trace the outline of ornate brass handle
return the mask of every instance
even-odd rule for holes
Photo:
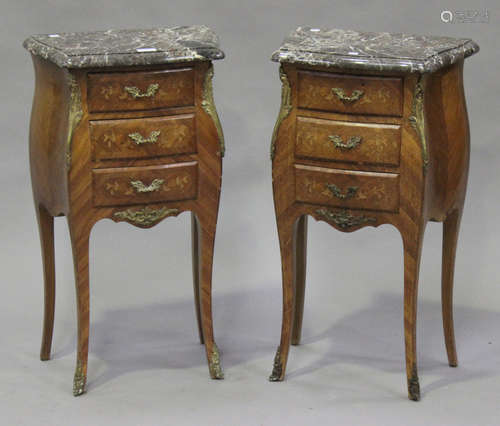
[[[342,193],[342,190],[334,184],[331,184],[327,183],[326,186],[329,191],[337,198],[346,200],[354,197],[359,187],[354,186],[348,187],[345,193]]]
[[[147,92],[141,92],[140,89],[134,86],[128,86],[124,87],[124,90],[128,93],[135,99],[139,98],[152,97],[155,95],[159,88],[159,84],[158,83],[154,83],[149,85],[146,91]]]
[[[164,182],[164,179],[154,179],[150,185],[146,186],[143,182],[139,180],[133,181],[130,182],[131,186],[135,189],[137,193],[148,193],[158,191],[161,187]]]
[[[336,148],[342,149],[349,150],[356,148],[362,141],[362,137],[358,136],[353,136],[348,139],[347,142],[344,143],[341,136],[337,135],[330,135],[329,138],[334,144]]]
[[[144,138],[141,134],[137,132],[129,134],[128,137],[134,141],[136,145],[139,145],[147,143],[156,143],[161,132],[158,130],[156,130],[151,132],[149,137],[148,138]]]
[[[343,89],[341,88],[335,87],[331,89],[333,93],[337,96],[337,98],[343,102],[348,103],[353,103],[358,100],[361,99],[364,94],[364,90],[354,90],[351,95],[351,96],[346,95]]]

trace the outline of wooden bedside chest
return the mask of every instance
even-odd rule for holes
[[[75,268],[78,322],[78,341],[74,396],[85,392],[89,333],[89,238],[92,226],[100,219],[107,218],[145,228],[153,227],[165,218],[191,211],[195,305],[200,339],[205,345],[210,374],[213,379],[223,379],[218,350],[213,335],[211,303],[212,261],[221,182],[224,141],[212,94],[213,60],[223,58],[216,35],[208,28],[201,26],[139,31],[135,30],[58,34],[31,36],[23,44],[31,52],[35,68],[36,82],[30,129],[30,160],[33,192],[41,239],[45,286],[45,312],[40,359],[49,360],[54,318],[55,286],[53,217],[65,215],[68,220]]]
[[[341,231],[350,232],[365,226],[394,225],[402,235],[404,251],[404,320],[408,391],[410,400],[418,400],[420,396],[416,357],[416,323],[418,275],[424,229],[428,220],[444,222],[442,280],[442,301],[446,348],[450,366],[457,366],[452,313],[453,272],[458,233],[466,189],[469,160],[469,131],[462,77],[463,59],[480,50],[472,40],[398,34],[329,30],[300,27],[289,35],[271,58],[281,63],[282,103],[272,140],[273,188],[282,262],[283,288],[283,317],[281,339],[270,380],[279,381],[284,379],[290,343],[299,345],[303,313],[306,261],[307,215],[326,222]]]

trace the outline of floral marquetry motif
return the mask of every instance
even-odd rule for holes
[[[392,224],[402,235],[404,257],[404,330],[408,398],[415,401],[421,399],[417,369],[416,321],[419,268],[424,231],[428,220],[443,222],[442,302],[445,345],[450,366],[457,366],[452,309],[454,266],[458,232],[464,203],[469,161],[469,130],[463,83],[463,60],[480,49],[472,40],[409,34],[375,33],[335,29],[299,27],[289,35],[272,57],[286,73],[293,100],[289,114],[292,118],[277,134],[272,169],[274,200],[281,254],[283,298],[281,338],[270,381],[284,380],[290,344],[300,344],[305,293],[308,215],[327,223],[337,230],[348,233],[370,226]],[[334,260],[339,260],[340,247],[335,250]]]
[[[178,165],[166,167],[162,166],[136,169],[131,168],[114,171],[107,169],[94,171],[94,200],[97,205],[130,204],[134,203],[153,202],[194,198],[197,192],[198,169],[196,163]]]

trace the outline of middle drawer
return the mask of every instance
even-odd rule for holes
[[[180,154],[196,153],[195,120],[194,114],[181,115],[134,119],[104,120],[90,121],[89,129],[92,148],[92,160],[104,160],[153,157]]]
[[[198,187],[198,166],[196,161],[184,163],[176,163],[168,165],[98,169],[92,171],[94,206],[107,206],[148,203],[166,201],[176,201],[196,198]]]
[[[343,162],[395,166],[399,166],[401,137],[401,125],[389,124],[365,123],[357,123],[302,117],[297,117],[296,157]]]

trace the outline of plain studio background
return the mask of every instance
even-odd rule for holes
[[[500,116],[498,76],[499,58],[498,2],[325,1],[233,0],[202,1],[2,0],[0,22],[0,100],[2,216],[0,228],[2,285],[0,307],[0,425],[155,425],[166,424],[247,425],[312,424],[359,425],[498,425],[500,421],[500,293],[498,240],[500,229],[498,120]],[[403,274],[401,237],[390,225],[344,234],[310,219],[307,289],[302,346],[292,347],[286,382],[268,383],[281,325],[281,270],[271,186],[270,138],[281,100],[277,65],[268,59],[287,33],[299,25],[470,37],[480,44],[481,52],[465,61],[465,85],[471,128],[472,149],[469,185],[457,256],[455,291],[455,310],[459,368],[447,367],[440,313],[441,224],[430,223],[426,232],[420,281],[418,340],[422,402],[407,401],[405,382],[402,307]],[[42,315],[42,274],[38,233],[32,200],[28,163],[28,130],[33,88],[32,60],[20,44],[29,34],[180,25],[205,23],[217,32],[227,59],[215,62],[215,98],[227,143],[214,265],[214,298],[215,332],[226,375],[225,381],[210,381],[203,348],[198,344],[192,290],[189,220],[187,213],[147,231],[103,220],[93,228],[91,243],[91,336],[87,395],[75,399],[71,392],[75,359],[76,321],[72,257],[65,218],[56,220],[57,294],[53,360],[43,363],[38,360]],[[464,11],[489,9],[490,24],[445,24],[440,20],[441,10]]]

